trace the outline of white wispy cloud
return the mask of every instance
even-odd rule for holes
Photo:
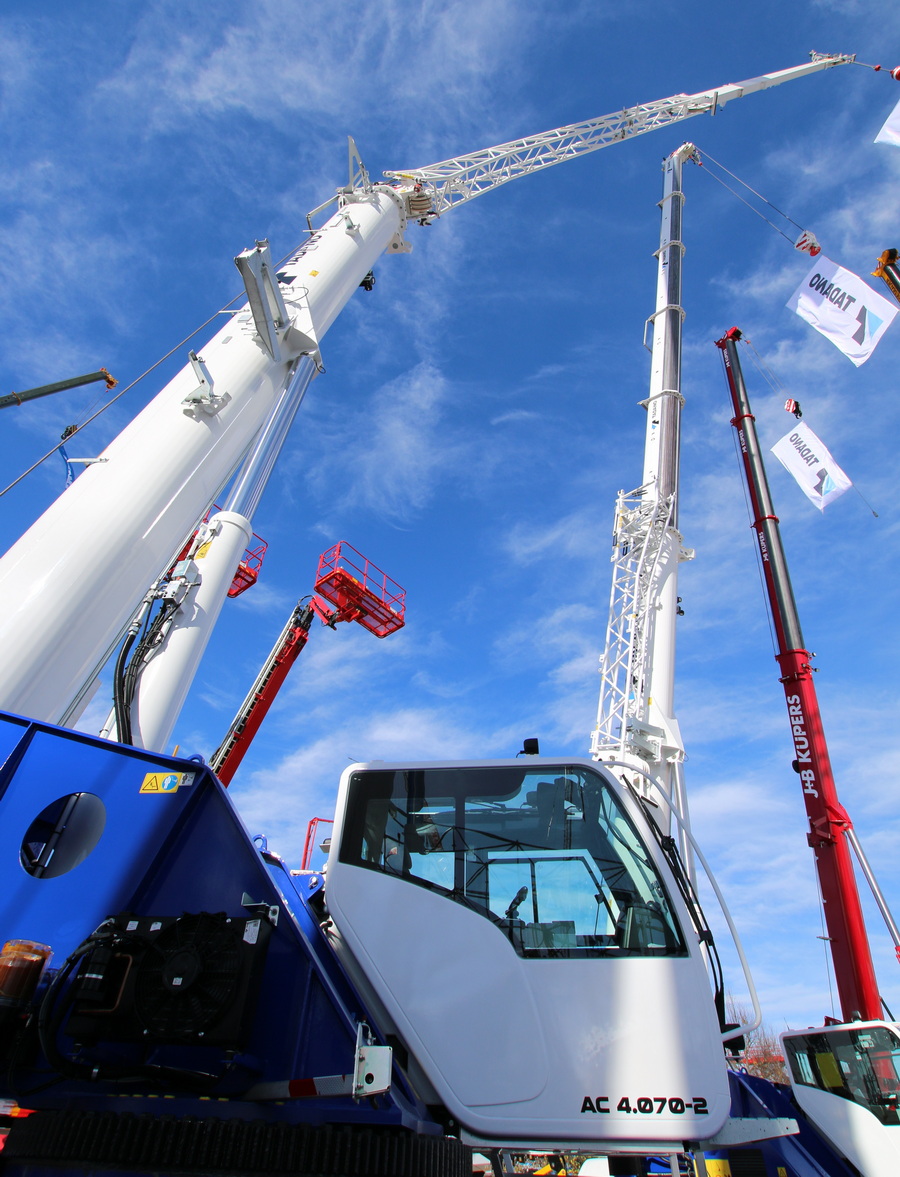
[[[513,410],[499,415],[491,419],[490,424],[494,426],[503,424],[518,423],[522,422],[529,423],[540,418],[540,414],[532,410],[520,409],[522,410]]]
[[[524,35],[530,20],[507,0],[495,0],[475,8],[461,1],[411,7],[398,0],[345,13],[317,0],[307,3],[300,21],[295,6],[282,0],[235,4],[230,21],[214,22],[194,18],[172,0],[158,0],[141,16],[126,62],[104,85],[110,95],[142,93],[148,77],[155,79],[157,100],[148,112],[149,125],[157,131],[174,129],[199,116],[238,110],[259,120],[285,122],[302,112],[305,120],[331,120],[337,110],[349,121],[358,116],[381,86],[390,85],[391,100],[383,112],[386,121],[401,122],[412,109],[428,113],[428,124],[455,124],[463,112],[473,115],[485,100],[487,81],[500,58]],[[398,159],[394,166],[407,166],[430,161]]]
[[[444,375],[430,364],[423,363],[378,389],[349,419],[333,423],[332,444],[323,447],[312,477],[325,480],[337,462],[345,472],[343,492],[337,506],[362,505],[403,523],[430,501],[446,472],[459,464],[459,442],[441,428],[448,388]]]

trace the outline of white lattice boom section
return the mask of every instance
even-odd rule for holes
[[[627,494],[621,492],[617,501],[612,561],[613,572],[606,640],[600,668],[601,684],[597,724],[592,735],[591,754],[598,759],[622,759],[630,753],[649,763],[659,762],[661,753],[660,736],[646,723],[647,685],[650,672],[649,612],[654,600],[659,559],[673,516],[673,502],[658,504],[647,493],[651,488],[643,487]]]
[[[431,198],[430,215],[438,215],[506,182],[632,137],[705,113],[714,114],[729,101],[832,66],[853,62],[854,55],[828,55],[813,52],[809,63],[692,95],[681,94],[628,108],[616,113],[562,127],[419,168],[383,173],[389,178],[418,184]]]

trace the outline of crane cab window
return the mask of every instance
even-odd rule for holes
[[[900,1095],[900,1038],[886,1026],[875,1025],[857,1029],[837,1028],[783,1038],[785,1053],[795,1083],[820,1089],[866,1107],[884,1124],[900,1125],[898,1102]]]
[[[524,957],[588,957],[597,955],[684,956],[684,941],[661,878],[639,834],[606,780],[585,766],[481,767],[361,771],[351,777],[339,861],[395,876],[415,885],[431,889],[493,921],[518,951]]]

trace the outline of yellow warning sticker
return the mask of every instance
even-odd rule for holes
[[[169,772],[147,773],[142,782],[139,793],[176,793],[181,783],[190,783],[190,781],[184,782],[185,774]],[[192,780],[194,774],[189,774]]]

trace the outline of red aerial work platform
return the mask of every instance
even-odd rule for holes
[[[296,606],[210,763],[222,782],[228,785],[292,666],[307,642],[313,615],[332,628],[340,621],[356,621],[379,638],[403,628],[405,621],[405,590],[350,545],[341,541],[320,556],[314,590],[321,595]]]
[[[334,609],[333,614],[314,598],[313,607],[322,620],[331,625],[338,621],[355,620],[380,639],[404,626],[405,606],[405,590],[345,541],[340,541],[320,556],[315,589]]]

